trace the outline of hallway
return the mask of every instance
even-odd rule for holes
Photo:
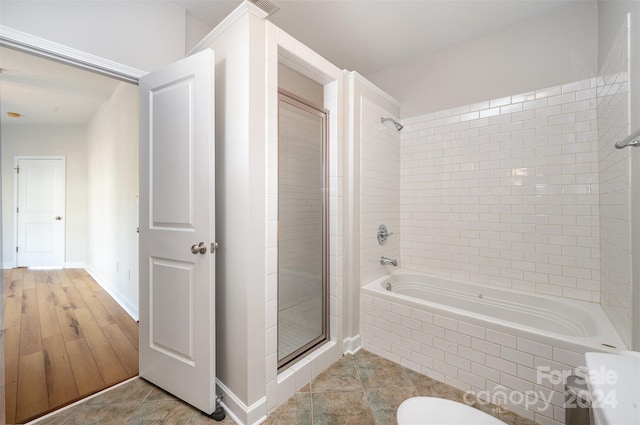
[[[44,270],[31,270],[24,268],[4,270],[4,316],[6,408],[7,423],[22,423],[132,377],[138,375],[138,324],[82,269]]]

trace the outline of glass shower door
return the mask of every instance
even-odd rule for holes
[[[282,368],[310,348],[325,340],[327,336],[327,296],[328,292],[327,263],[327,184],[326,158],[327,113],[287,94],[281,92],[279,100],[278,180],[278,366]]]

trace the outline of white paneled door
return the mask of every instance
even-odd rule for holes
[[[16,215],[17,231],[16,266],[37,267],[64,267],[65,235],[65,158],[18,158],[16,162],[17,188],[17,204]]]
[[[211,413],[215,407],[215,262],[212,250],[214,239],[214,52],[207,49],[139,79],[140,80],[140,375],[150,381],[206,413]]]

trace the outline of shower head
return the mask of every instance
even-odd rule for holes
[[[402,130],[403,129],[403,125],[399,123],[395,120],[392,118],[386,118],[382,117],[381,120],[382,124],[383,123],[386,121],[390,121],[394,124],[396,129],[398,132]]]

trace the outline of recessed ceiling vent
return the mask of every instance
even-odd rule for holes
[[[274,2],[271,0],[250,0],[248,1],[254,4],[264,11],[269,15],[273,14],[274,13],[278,10],[279,10],[279,6]]]

